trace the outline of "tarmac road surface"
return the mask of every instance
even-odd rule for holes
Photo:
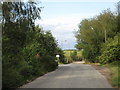
[[[112,87],[108,82],[104,76],[102,75],[90,65],[86,64],[76,63],[70,63],[72,64],[60,65],[59,65],[58,69],[55,70],[55,71],[48,73],[43,76],[42,76],[31,82],[22,86],[21,88],[112,88]]]

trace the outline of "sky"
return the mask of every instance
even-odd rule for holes
[[[112,10],[110,11],[115,11],[116,9],[116,7],[115,6],[118,1],[118,0],[85,0],[66,0],[44,0],[39,3],[38,6],[43,7],[42,9],[41,16],[41,20],[37,20],[35,24],[40,26],[45,30],[51,30],[52,33],[55,38],[58,42],[59,46],[60,47],[64,50],[65,49],[75,49],[76,40],[75,35],[74,33],[78,30],[78,26],[80,22],[84,19],[88,18],[92,18],[99,14],[104,10],[108,9],[109,8]]]

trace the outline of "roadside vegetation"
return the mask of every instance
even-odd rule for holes
[[[63,51],[64,53],[66,63],[70,63],[76,61],[82,61],[83,60],[82,53],[82,49],[81,51],[79,50],[65,50]]]
[[[119,81],[120,77],[119,71],[120,72],[118,65],[119,65],[118,62],[113,62],[113,63],[102,65],[109,68],[112,72],[112,76],[110,77],[113,77],[109,80],[110,82],[113,86],[113,87],[117,87],[116,88],[120,85],[120,79]]]
[[[44,31],[41,27],[37,26],[35,26],[35,21],[36,19],[40,19],[41,11],[42,8],[41,7],[37,7],[37,3],[33,2],[26,3],[22,2],[3,2],[2,5],[2,15],[3,13],[2,26],[2,88],[16,88],[26,83],[31,81],[40,76],[45,74],[46,73],[54,70],[58,67],[58,63],[56,61],[56,54],[60,54],[61,56],[60,61],[62,62],[64,58],[63,51],[59,48],[55,39],[52,35],[50,31]]]
[[[21,2],[3,2],[2,5],[2,24],[1,22],[2,28],[2,87],[5,88],[16,88],[26,83],[31,81],[40,76],[43,75],[48,72],[55,70],[58,66],[58,64],[56,56],[58,54],[60,55],[59,62],[64,64],[73,62],[74,61],[80,61],[84,60],[87,62],[94,63],[98,63],[111,69],[113,75],[111,81],[110,81],[114,87],[116,87],[120,86],[120,79],[119,68],[118,68],[120,64],[120,14],[117,12],[113,12],[109,9],[102,12],[98,15],[92,18],[82,20],[79,25],[79,29],[76,33],[75,35],[77,40],[77,42],[76,46],[77,50],[66,50],[62,51],[58,46],[57,42],[50,31],[45,31],[40,27],[35,25],[35,20],[40,19],[41,11],[42,7],[38,7],[36,2],[31,2],[27,3]],[[117,9],[120,10],[119,5],[118,3]]]
[[[83,54],[82,52],[83,57],[86,62],[95,63],[100,63],[102,65],[108,66],[112,71],[113,75],[111,81],[112,85],[117,87],[120,86],[120,76],[118,72],[118,65],[120,65],[120,32],[120,12],[119,14],[120,6],[120,1],[117,6],[117,9],[118,11],[113,12],[109,9],[105,10],[98,15],[92,18],[82,20],[79,25],[79,30],[75,33],[77,41],[76,48],[79,50],[83,50]],[[117,64],[118,62],[119,64]]]

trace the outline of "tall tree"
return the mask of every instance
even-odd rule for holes
[[[15,87],[22,84],[24,81],[23,77],[21,73],[21,71],[22,71],[28,68],[28,65],[26,61],[25,63],[24,57],[22,52],[21,52],[24,46],[26,46],[27,42],[29,42],[33,40],[31,39],[30,41],[29,36],[30,32],[32,32],[34,31],[35,23],[35,19],[40,18],[40,15],[41,9],[35,5],[37,4],[33,2],[26,3],[22,2],[3,2],[2,5],[2,16],[3,14],[2,23],[2,47],[2,57],[3,75],[3,87]]]
[[[78,45],[77,43],[76,48],[85,50],[83,52],[83,53],[85,57],[86,58],[92,60],[93,63],[95,59],[100,53],[101,44],[106,42],[108,39],[109,38],[114,38],[114,36],[118,33],[117,24],[117,20],[116,15],[114,15],[109,9],[104,11],[101,14],[95,17],[90,19],[86,19],[82,20],[82,21],[79,26],[79,29],[76,34],[77,41]]]

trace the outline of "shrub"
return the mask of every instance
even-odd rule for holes
[[[96,58],[99,54],[98,50],[99,52],[98,48],[95,47],[91,45],[86,45],[84,50],[83,51],[83,55],[86,60],[86,61],[94,63],[94,62],[98,62],[96,60]]]
[[[73,61],[77,61],[78,60],[77,51],[76,50],[72,52],[70,56]]]
[[[120,59],[120,54],[119,56],[120,52],[120,45],[118,43],[118,36],[115,36],[114,39],[109,39],[106,43],[102,45],[101,52],[101,54],[98,58],[100,62],[100,63],[104,64],[109,63],[116,61],[119,61]]]
[[[55,57],[54,57],[47,55],[45,57],[44,55],[41,59],[41,62],[44,63],[44,67],[46,70],[47,71],[51,71],[56,69],[58,65],[57,61],[56,63],[55,61]],[[48,69],[48,67],[49,67],[49,68]]]

